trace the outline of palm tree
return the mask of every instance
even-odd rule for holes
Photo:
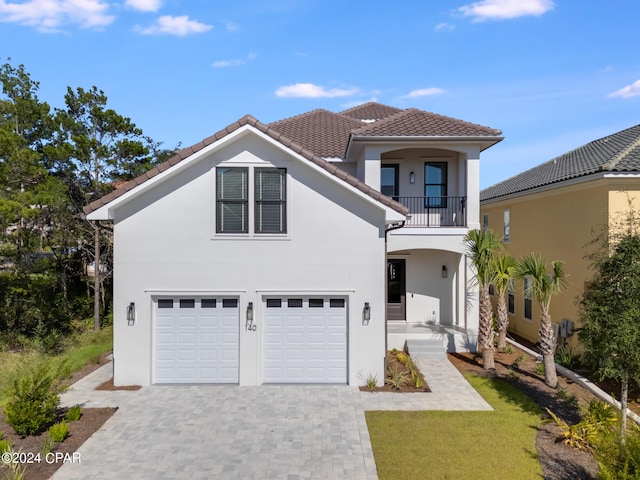
[[[509,324],[509,320],[507,306],[507,299],[506,295],[510,284],[515,275],[516,260],[510,255],[505,253],[497,256],[494,262],[494,273],[492,281],[497,297],[497,305],[496,305],[498,325],[498,340],[497,349],[504,349],[506,346],[506,335]]]
[[[545,383],[554,389],[557,385],[557,377],[554,358],[556,342],[549,312],[551,298],[566,288],[567,282],[564,270],[564,261],[553,261],[551,265],[552,271],[547,271],[546,262],[542,256],[530,253],[517,263],[516,270],[517,276],[522,278],[527,276],[531,278],[530,291],[536,298],[541,310],[539,336],[540,349],[543,359],[545,374]]]
[[[490,230],[476,230],[469,231],[465,237],[465,242],[468,249],[468,254],[475,268],[475,276],[479,289],[479,316],[478,349],[482,352],[484,369],[495,369],[493,345],[494,340],[492,307],[489,296],[489,288],[493,275],[494,259],[497,253],[503,246],[501,240]]]

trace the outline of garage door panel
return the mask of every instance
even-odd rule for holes
[[[227,307],[223,307],[223,298],[175,298],[171,301],[165,301],[160,308],[155,309],[154,383],[238,383],[239,333],[239,310],[237,301],[226,301]]]
[[[340,299],[332,304],[344,306],[340,308],[329,308],[330,298],[312,298],[266,299],[263,340],[263,382],[268,383],[346,383],[347,379],[346,369],[347,363],[347,324],[345,300]]]

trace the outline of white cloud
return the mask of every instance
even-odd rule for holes
[[[125,5],[129,7],[137,10],[150,12],[154,12],[159,10],[162,4],[162,0],[126,0]]]
[[[346,89],[334,88],[327,89],[327,88],[310,83],[298,83],[291,85],[283,86],[277,89],[275,93],[278,97],[293,98],[330,98],[354,95],[360,92],[357,88],[350,88]]]
[[[450,31],[455,29],[455,26],[446,22],[440,22],[435,26],[434,30],[437,31]]]
[[[231,32],[236,31],[239,29],[239,25],[233,22],[229,21],[225,21],[224,24],[227,31]]]
[[[616,97],[629,98],[637,96],[640,96],[640,80],[637,80],[632,84],[624,87],[616,91],[609,94],[608,97]]]
[[[139,33],[147,35],[160,35],[165,34],[177,36],[184,36],[192,34],[202,33],[210,30],[214,27],[194,20],[190,20],[188,16],[176,16],[160,16],[151,27],[144,28],[137,26],[136,29]]]
[[[97,0],[32,0],[21,3],[9,3],[4,0],[0,0],[0,22],[15,23],[33,27],[44,32],[60,32],[63,25],[76,24],[83,28],[103,27],[112,23],[115,17],[107,14],[110,4]]]
[[[445,93],[445,90],[437,87],[432,87],[428,88],[414,90],[403,96],[403,98],[417,98],[426,96],[439,95]]]
[[[482,0],[458,8],[457,11],[461,13],[465,16],[473,17],[474,21],[513,19],[524,16],[540,16],[554,8],[554,4],[553,0]]]
[[[232,60],[220,60],[213,62],[212,66],[215,68],[219,68],[232,67],[240,66],[245,64],[249,61],[253,60],[258,56],[252,52],[247,55],[247,56]]]

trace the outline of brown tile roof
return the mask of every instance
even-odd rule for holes
[[[529,190],[575,178],[582,177],[603,172],[640,172],[640,124],[593,141],[501,182],[491,186],[481,191],[481,201],[487,200]]]
[[[369,102],[340,112],[338,114],[359,120],[379,120],[395,113],[401,112],[402,109],[373,102]]]
[[[322,109],[318,109],[268,124],[293,141],[309,149],[318,155],[325,158],[343,158],[348,144],[350,132],[364,125],[361,121]]]
[[[383,194],[319,156],[307,148],[293,141],[271,126],[262,123],[250,115],[245,116],[211,136],[196,144],[181,150],[165,162],[153,168],[147,172],[130,181],[108,194],[84,207],[84,213],[88,214],[107,204],[143,183],[180,162],[209,145],[223,138],[243,126],[250,125],[317,165],[381,203],[404,215],[408,215],[408,208]]]
[[[502,131],[453,118],[411,108],[393,114],[373,123],[368,124],[351,132],[355,136],[403,136],[438,137],[436,136],[453,137],[457,136],[466,137],[480,137],[484,136],[495,137],[501,135]]]

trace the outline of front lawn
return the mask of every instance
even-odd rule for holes
[[[494,409],[494,411],[462,412],[434,411],[377,411],[365,412],[378,473],[380,479],[453,479],[468,478],[492,480],[498,478],[537,479],[542,478],[542,470],[536,455],[535,440],[538,426],[541,420],[541,412],[536,403],[516,388],[500,380],[467,375],[467,379]]]

